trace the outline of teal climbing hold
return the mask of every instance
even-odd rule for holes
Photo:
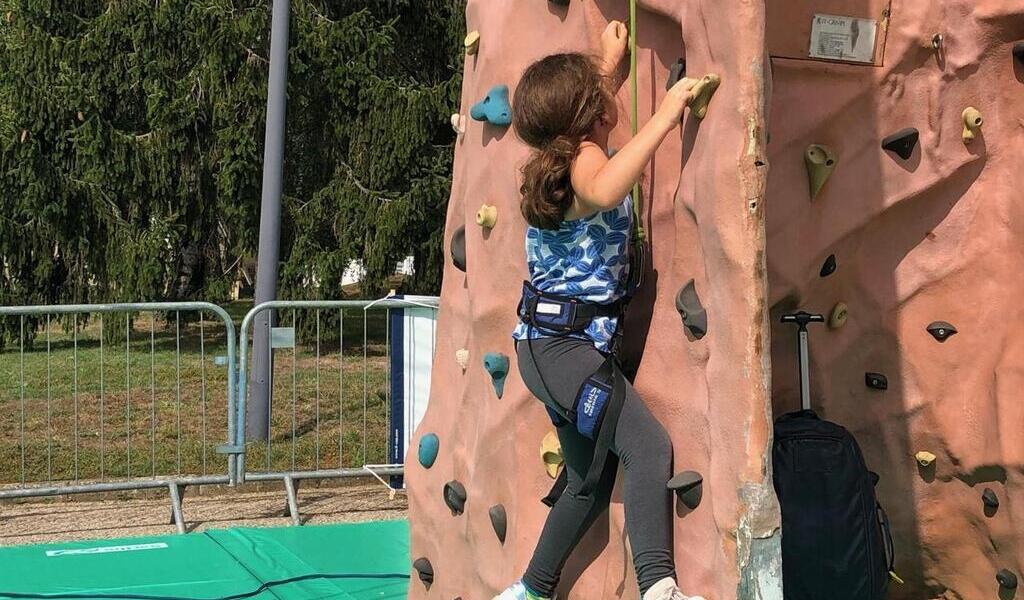
[[[439,448],[439,439],[437,435],[433,433],[428,433],[420,438],[418,450],[418,457],[420,464],[424,467],[429,469],[434,463],[438,454]]]
[[[485,97],[471,107],[470,115],[475,120],[506,128],[511,124],[511,107],[509,101],[509,89],[507,85],[495,85],[490,89]]]
[[[509,356],[499,353],[491,352],[484,355],[484,368],[491,376],[495,391],[498,398],[502,398],[504,385],[509,369]]]

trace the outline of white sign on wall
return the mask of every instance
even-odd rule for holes
[[[815,14],[813,18],[809,54],[811,58],[868,63],[874,63],[877,21],[871,19],[821,14]]]

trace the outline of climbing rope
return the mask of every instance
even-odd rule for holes
[[[636,38],[637,34],[637,9],[636,0],[630,0],[629,15],[629,39],[630,61],[631,105],[631,131],[634,138],[638,131],[638,92]],[[634,185],[632,190],[633,208],[633,244],[639,246],[646,239],[641,218],[641,190],[639,180]]]

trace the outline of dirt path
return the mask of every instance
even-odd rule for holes
[[[40,502],[0,503],[0,546],[95,539],[174,534],[176,529],[170,524],[170,504],[165,495],[156,497],[103,500],[58,499]],[[291,525],[290,519],[284,515],[285,497],[283,490],[227,493],[188,494],[184,503],[184,517],[190,531],[234,527],[270,527]],[[339,487],[311,487],[299,491],[300,510],[305,524],[318,524],[406,518],[407,500],[404,492],[399,492],[392,501],[388,496],[388,490],[379,484],[367,484]]]

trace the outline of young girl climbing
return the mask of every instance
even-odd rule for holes
[[[633,211],[629,192],[663,140],[679,123],[685,107],[692,99],[693,81],[684,79],[670,89],[658,110],[636,136],[608,158],[608,136],[618,119],[612,80],[626,51],[627,31],[623,23],[611,22],[602,35],[600,60],[577,54],[557,54],[538,60],[523,73],[513,99],[513,124],[518,136],[535,151],[522,169],[521,210],[527,222],[526,253],[530,275],[519,310],[522,321],[513,333],[521,375],[530,391],[544,403],[555,422],[564,457],[567,486],[550,511],[531,562],[522,578],[499,595],[495,600],[533,600],[553,598],[565,561],[587,530],[608,505],[620,460],[623,466],[626,527],[643,600],[702,600],[684,595],[677,586],[672,547],[672,498],[665,485],[671,476],[672,450],[669,437],[628,381],[597,376],[611,364],[623,300],[627,293]],[[583,493],[592,462],[600,460],[592,488]],[[601,414],[618,392],[617,419]],[[598,428],[611,429],[603,442]]]

